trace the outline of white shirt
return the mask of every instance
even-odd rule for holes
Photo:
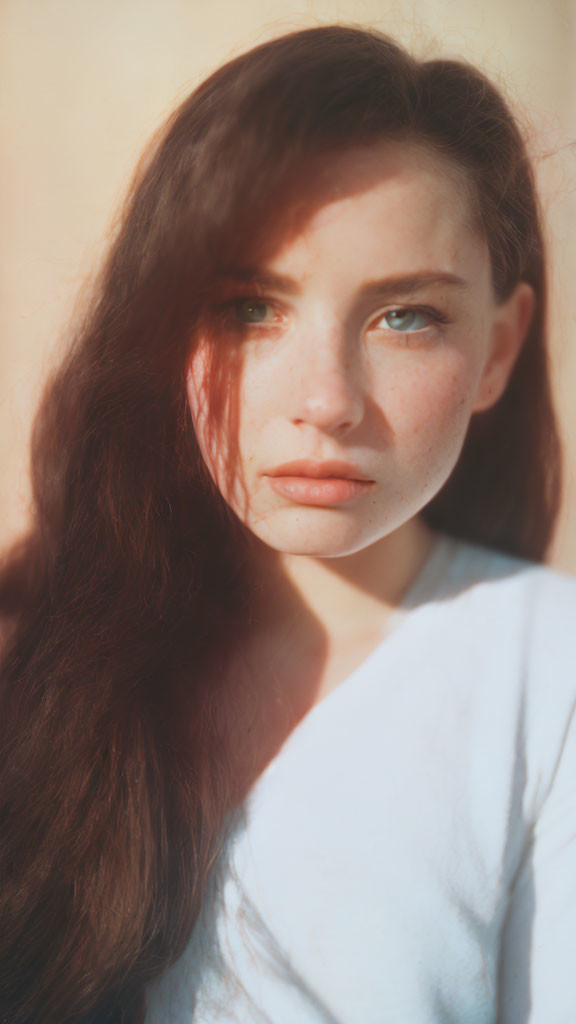
[[[146,1024],[568,1024],[576,1020],[576,578],[442,535],[394,619],[391,633],[349,678],[307,713],[253,787],[212,876],[202,913],[184,957],[149,988]]]

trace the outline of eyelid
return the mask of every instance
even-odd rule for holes
[[[364,331],[368,330],[379,320],[393,312],[419,313],[428,318],[430,322],[424,327],[414,331],[404,332],[390,328],[377,328],[398,335],[403,333],[416,334],[424,333],[432,327],[444,325],[451,323],[450,318],[436,307],[419,304],[403,303],[390,304],[370,316],[364,327]],[[233,295],[219,303],[216,308],[216,313],[226,321],[238,303],[251,302],[271,306],[280,316],[284,321],[285,315],[281,307],[283,303],[266,294],[248,293],[244,292]],[[238,319],[234,325],[239,329],[245,329],[254,328],[262,330],[277,327],[281,321],[278,319],[271,322],[243,322]]]
[[[216,310],[217,314],[226,320],[234,312],[234,307],[241,303],[248,302],[252,302],[263,305],[269,305],[284,318],[284,315],[278,304],[277,300],[266,295],[254,293],[248,294],[244,293],[234,295],[226,299],[217,305]],[[238,328],[251,328],[253,327],[270,328],[277,325],[280,321],[258,323],[258,321],[244,323],[238,319],[235,324]]]
[[[435,307],[424,305],[405,303],[396,303],[388,306],[370,317],[366,329],[370,329],[372,325],[386,316],[392,313],[414,313],[421,314],[429,319],[430,323],[425,326],[414,331],[404,332],[400,329],[396,330],[390,327],[386,328],[378,328],[382,330],[388,330],[392,333],[400,334],[405,333],[416,334],[421,333],[435,326],[448,324],[451,322],[448,316]]]

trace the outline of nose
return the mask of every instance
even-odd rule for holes
[[[309,423],[320,430],[333,433],[349,432],[360,423],[364,415],[364,389],[361,377],[361,368],[351,352],[350,340],[345,337],[344,332],[337,329],[324,330],[308,335],[299,354],[299,368],[295,376],[293,396],[293,422],[298,425]]]

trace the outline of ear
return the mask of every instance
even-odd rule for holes
[[[489,348],[474,402],[472,412],[484,411],[494,406],[504,392],[530,326],[534,312],[535,300],[534,290],[527,282],[521,281],[508,299],[496,307],[492,325]]]

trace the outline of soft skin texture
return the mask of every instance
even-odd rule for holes
[[[493,293],[487,244],[474,229],[467,189],[461,177],[445,158],[415,143],[386,141],[350,149],[310,163],[307,176],[311,211],[296,231],[289,232],[261,271],[291,278],[291,287],[222,281],[221,301],[254,298],[260,305],[230,303],[227,318],[201,339],[189,361],[188,398],[202,453],[225,498],[254,535],[277,554],[274,564],[334,636],[343,624],[342,610],[353,592],[360,618],[363,592],[374,624],[381,609],[397,600],[429,551],[429,534],[417,515],[446,482],[459,457],[471,416],[495,403],[504,391],[530,321],[533,305],[532,288],[521,282],[509,300],[498,304]],[[218,333],[236,337],[242,352],[239,437],[240,469],[250,504],[245,508],[241,488],[229,493],[225,483],[226,448],[210,449],[206,431],[206,409],[200,398],[207,348]],[[341,459],[355,463],[374,483],[369,492],[332,508],[305,505],[274,492],[266,473],[283,462],[300,458]],[[460,281],[395,285],[394,280],[427,276],[450,275]],[[420,313],[398,329],[389,315],[394,309]],[[365,294],[366,285],[378,279],[389,281],[386,294]],[[305,206],[306,193],[295,197]]]

